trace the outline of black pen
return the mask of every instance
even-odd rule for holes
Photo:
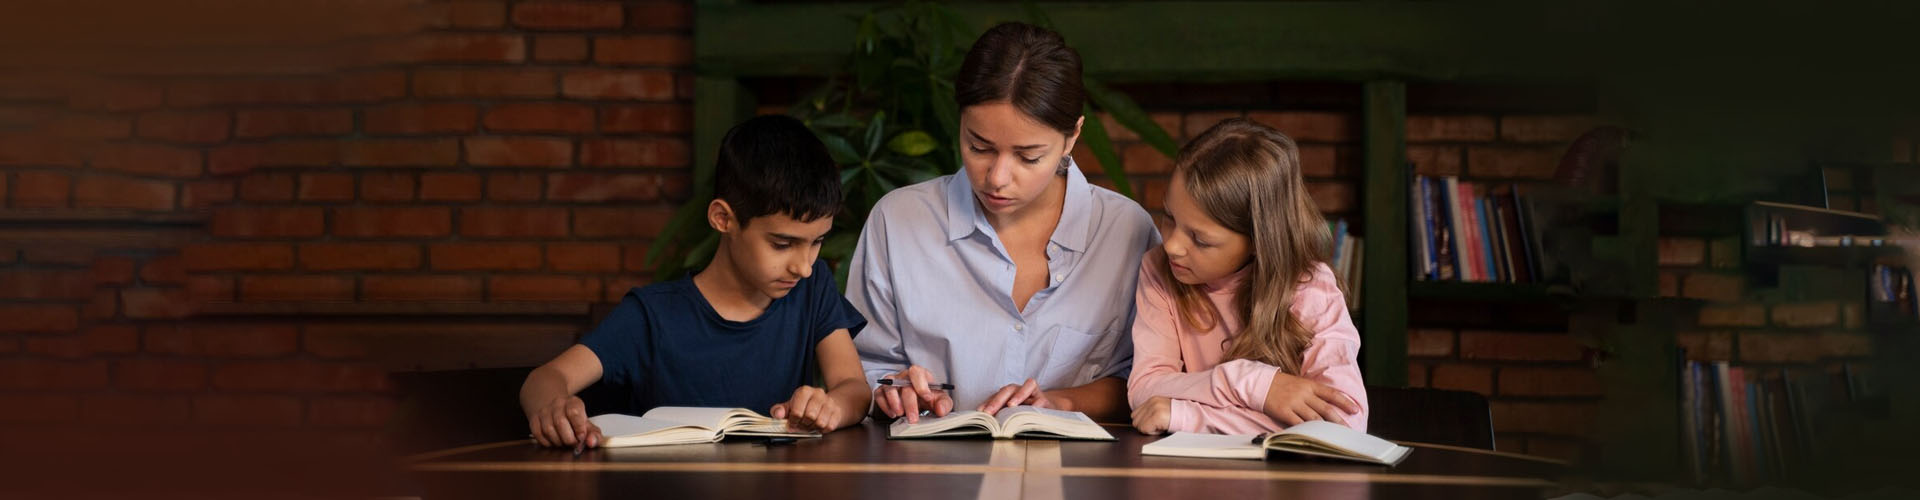
[[[877,381],[881,385],[900,387],[910,387],[911,383],[903,380],[899,381],[889,378],[884,378]],[[952,384],[946,383],[929,383],[927,387],[937,390],[944,390],[951,391],[955,388]]]

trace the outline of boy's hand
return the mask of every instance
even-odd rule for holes
[[[1164,433],[1169,430],[1171,413],[1170,408],[1170,399],[1163,396],[1157,396],[1151,398],[1143,405],[1133,410],[1132,415],[1133,424],[1140,433],[1150,435],[1156,435]]]
[[[582,400],[574,395],[552,399],[549,403],[528,412],[529,425],[535,440],[542,446],[553,447],[597,447],[604,439],[599,428],[589,421]]]
[[[1309,421],[1323,420],[1338,424],[1346,425],[1340,412],[1355,414],[1360,412],[1359,406],[1339,390],[1313,380],[1280,372],[1276,372],[1264,403],[1263,412],[1277,421],[1289,427]]]
[[[876,407],[889,418],[906,417],[909,423],[917,423],[922,406],[931,411],[935,417],[943,416],[952,411],[953,403],[950,395],[946,391],[932,388],[929,384],[933,382],[933,378],[928,370],[918,365],[914,365],[901,372],[887,376],[895,381],[904,380],[909,382],[909,386],[899,387],[882,385],[875,388],[873,398]]]
[[[817,430],[823,433],[834,431],[847,411],[830,396],[826,390],[811,386],[803,386],[795,390],[790,400],[773,405],[770,411],[772,417],[778,419],[786,419],[789,430]]]

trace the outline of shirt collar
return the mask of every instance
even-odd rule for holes
[[[1050,239],[1052,243],[1077,252],[1083,252],[1089,245],[1092,191],[1085,176],[1071,158],[1067,157],[1066,189],[1061,217]],[[946,188],[947,202],[947,232],[950,241],[967,237],[977,231],[985,231],[986,220],[976,199],[964,167],[960,171],[949,177]]]

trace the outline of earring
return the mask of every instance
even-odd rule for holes
[[[1061,176],[1067,175],[1069,167],[1069,157],[1063,156],[1056,170],[1056,175]]]

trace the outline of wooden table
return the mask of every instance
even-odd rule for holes
[[[1417,449],[1395,468],[1325,460],[1279,459],[1264,461],[1203,459],[1141,456],[1139,447],[1160,437],[1141,435],[1126,426],[1108,426],[1117,442],[956,439],[928,440],[886,440],[881,425],[868,422],[821,437],[773,447],[746,437],[715,444],[590,450],[575,458],[570,450],[540,449],[523,440],[463,447],[418,455],[412,469],[426,498],[755,498],[1050,499],[1179,498],[1541,498],[1554,484],[1551,478],[1566,471],[1564,463],[1520,455],[1406,442]]]

